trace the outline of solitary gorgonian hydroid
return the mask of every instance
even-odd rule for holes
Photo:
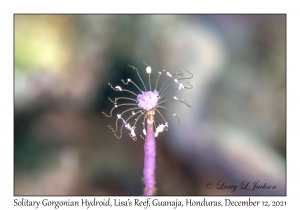
[[[172,100],[182,103],[188,107],[191,107],[187,101],[183,101],[174,96],[172,98],[164,99],[171,91],[185,89],[190,89],[193,87],[188,80],[192,78],[193,74],[187,70],[186,71],[189,76],[185,77],[183,72],[180,69],[178,73],[172,74],[164,70],[158,73],[154,88],[152,90],[151,77],[152,68],[145,62],[146,67],[146,73],[148,74],[149,84],[149,88],[148,90],[136,67],[128,65],[134,70],[135,70],[143,86],[141,89],[135,82],[128,78],[127,81],[121,80],[124,85],[132,83],[139,92],[139,94],[127,89],[125,89],[120,86],[113,87],[109,82],[108,84],[113,90],[121,92],[127,92],[131,94],[133,98],[127,97],[118,97],[113,100],[110,98],[107,98],[115,105],[111,110],[109,115],[103,112],[106,117],[111,117],[114,110],[122,106],[130,106],[132,107],[116,115],[117,118],[115,124],[115,128],[109,125],[109,127],[113,132],[116,137],[120,139],[122,136],[122,131],[124,127],[129,130],[129,135],[133,140],[137,140],[137,136],[135,131],[138,121],[142,118],[143,134],[139,136],[145,140],[144,149],[144,180],[145,184],[144,195],[153,195],[155,192],[155,157],[156,153],[155,140],[159,133],[168,130],[168,123],[165,118],[159,110],[164,109],[172,113],[173,116],[177,118],[178,125],[180,123],[179,119],[175,113],[168,108],[161,105],[166,102]],[[154,116],[156,112],[165,123],[157,125]],[[158,91],[157,88],[162,73],[164,77],[166,77]],[[119,136],[117,133],[118,128],[118,122],[122,123]],[[119,100],[132,101],[135,103],[126,102],[118,104]],[[125,119],[123,115],[131,111],[131,115]],[[181,81],[187,80],[188,86],[184,86]],[[135,115],[136,117],[132,124],[128,123]],[[176,87],[171,88],[175,83]]]

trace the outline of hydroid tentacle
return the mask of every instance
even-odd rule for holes
[[[133,66],[128,65],[130,66],[128,67],[130,67],[135,70],[136,70],[137,74],[141,81],[146,91],[147,91],[147,89],[139,73],[137,68]]]
[[[163,106],[157,106],[157,108],[162,108],[167,110],[173,114],[173,117],[174,115],[177,119],[179,125],[180,123],[180,121],[177,115],[175,114],[177,113],[175,113],[171,110]]]

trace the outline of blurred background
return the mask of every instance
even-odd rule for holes
[[[128,130],[124,129],[122,139],[117,139],[107,125],[115,125],[116,111],[111,119],[103,116],[102,111],[109,112],[114,105],[107,99],[122,96],[110,88],[106,82],[124,87],[120,80],[130,78],[141,86],[135,71],[127,66],[132,65],[138,68],[143,79],[147,81],[143,60],[151,66],[154,79],[163,68],[172,73],[187,69],[195,75],[191,80],[194,89],[177,91],[176,96],[182,100],[187,100],[192,108],[173,101],[165,105],[175,112],[180,119],[180,126],[169,112],[162,112],[169,123],[169,131],[160,133],[157,139],[157,155],[156,178],[157,195],[286,195],[286,15],[15,15],[14,60],[14,195],[141,195],[143,191],[143,139],[133,141],[128,135]],[[249,182],[248,188],[252,189],[255,181],[259,185],[276,186],[276,189],[258,189],[251,190],[239,189],[243,181]],[[237,185],[237,190],[217,189],[226,186]],[[136,91],[133,86],[127,88]]]

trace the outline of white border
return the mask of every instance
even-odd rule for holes
[[[299,175],[299,136],[299,99],[299,65],[297,62],[299,59],[299,16],[296,10],[296,4],[292,4],[285,1],[278,2],[274,1],[250,1],[241,3],[241,1],[207,1],[203,2],[195,1],[166,1],[164,4],[161,0],[148,2],[140,1],[84,1],[80,4],[73,2],[53,0],[54,1],[4,1],[0,3],[1,16],[0,20],[1,26],[1,40],[0,38],[1,54],[0,87],[1,107],[0,111],[1,115],[1,139],[2,143],[0,149],[1,159],[1,177],[0,181],[1,191],[1,197],[0,206],[10,210],[13,205],[13,166],[13,65],[13,50],[12,46],[13,40],[13,14],[18,13],[80,13],[177,13],[254,13],[287,13],[287,102],[287,170],[287,197],[254,197],[255,200],[287,200],[289,207],[296,207],[298,198],[297,193],[299,189],[298,179]],[[208,197],[208,199],[224,200],[227,197]],[[228,197],[229,199],[242,200],[246,199],[246,197]],[[176,197],[160,197],[161,200],[173,199]],[[69,197],[57,197],[58,200],[64,200]],[[139,207],[131,207],[127,209],[142,209]],[[42,199],[42,197],[36,197],[36,199]],[[183,196],[178,199],[185,199]],[[80,197],[75,197],[75,199],[80,199]],[[129,199],[134,199],[134,197],[129,197]]]

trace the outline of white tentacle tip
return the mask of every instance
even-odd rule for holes
[[[167,76],[172,77],[172,76],[168,71],[166,74]]]
[[[184,89],[184,85],[181,83],[180,82],[179,87],[178,89],[181,90],[179,89]]]
[[[120,86],[116,86],[115,89],[119,90],[117,91],[122,91],[122,88]]]
[[[167,128],[168,126],[167,121],[165,125],[161,124],[157,127],[155,132],[154,136],[157,137],[159,133],[164,131],[166,126]]]
[[[136,137],[136,135],[134,129],[131,129],[130,136],[132,137]]]
[[[149,74],[151,74],[152,69],[151,68],[149,65],[146,69],[146,72]]]

